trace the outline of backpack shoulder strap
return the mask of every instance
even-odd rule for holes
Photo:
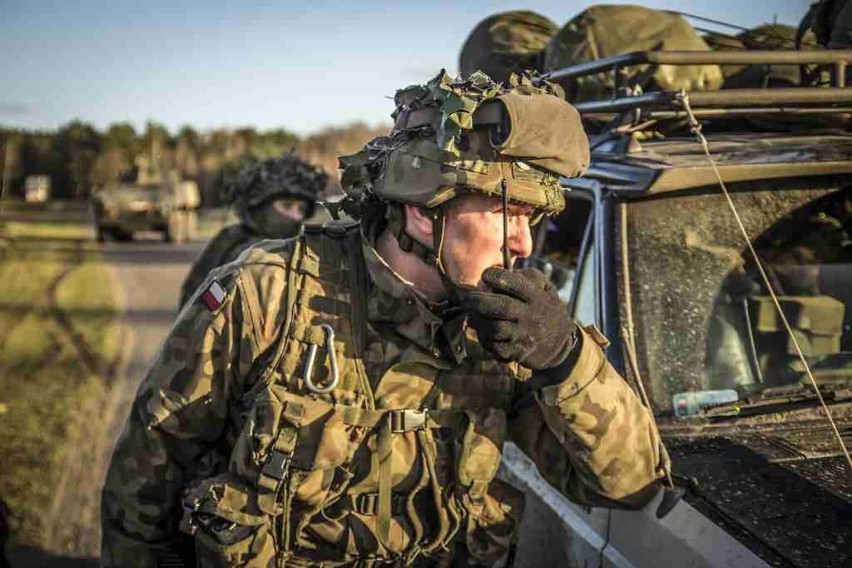
[[[362,237],[359,225],[355,227],[347,229],[346,238],[346,247],[349,260],[350,287],[351,293],[351,317],[354,343],[355,347],[356,370],[360,378],[365,397],[365,403],[370,410],[375,408],[374,396],[363,360],[364,352],[366,348],[367,312],[367,306],[370,287],[370,282],[362,249]]]
[[[345,317],[349,319],[353,352],[351,359],[358,377],[358,387],[364,398],[364,404],[371,410],[375,407],[373,394],[363,361],[364,351],[366,347],[367,303],[369,288],[369,281],[362,250],[362,239],[359,223],[345,220],[327,222],[322,225],[305,225],[306,254],[305,259],[305,271],[315,273],[319,279],[327,278],[334,281],[348,293],[347,303],[349,307]]]
[[[270,357],[262,357],[249,372],[260,375],[257,381],[246,383],[252,385],[248,391],[243,394],[242,402],[247,403],[251,402],[255,394],[268,385],[285,352],[290,337],[296,300],[300,291],[297,287],[299,283],[296,269],[300,264],[304,255],[305,247],[304,237],[296,237],[294,248],[287,265],[287,285],[285,289],[285,298],[283,303],[285,311],[285,317]]]

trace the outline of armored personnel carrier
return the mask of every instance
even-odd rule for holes
[[[852,50],[815,51],[633,52],[553,71],[549,80],[568,82],[603,73],[612,89],[606,96],[576,103],[591,134],[592,165],[584,178],[563,181],[568,206],[559,217],[541,225],[531,263],[551,275],[575,320],[597,325],[612,342],[606,355],[620,368],[653,413],[672,460],[672,487],[662,492],[641,512],[574,506],[543,480],[521,453],[508,448],[502,474],[527,492],[528,500],[516,566],[852,566],[852,465],[848,453],[852,430],[852,88],[845,86]],[[689,65],[794,66],[827,77],[823,85],[690,91],[645,90],[633,82],[637,66],[668,68]]]
[[[162,179],[138,179],[136,184],[121,184],[101,189],[93,194],[91,207],[96,240],[102,243],[108,238],[118,241],[131,240],[137,231],[152,231],[161,232],[164,241],[178,243],[184,242],[194,237],[197,230],[197,209],[200,203],[200,195],[196,183],[192,181],[182,181],[172,174]]]

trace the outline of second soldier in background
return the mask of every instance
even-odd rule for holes
[[[325,188],[328,177],[326,173],[303,160],[293,151],[282,156],[258,162],[243,169],[227,189],[227,199],[232,205],[239,219],[239,223],[225,227],[210,241],[194,263],[181,289],[180,304],[181,309],[212,269],[235,260],[244,249],[264,239],[297,237],[305,219],[310,218],[314,212],[317,195]]]

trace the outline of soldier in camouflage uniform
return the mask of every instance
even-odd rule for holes
[[[300,238],[266,242],[245,251],[237,261],[213,271],[181,314],[141,386],[111,462],[103,494],[103,563],[107,566],[153,566],[182,535],[191,535],[198,566],[494,566],[509,559],[523,508],[523,494],[495,477],[505,441],[514,441],[556,488],[578,503],[639,508],[655,494],[668,463],[650,414],[603,355],[606,340],[596,329],[576,327],[546,277],[532,269],[510,270],[515,259],[531,254],[530,224],[565,207],[558,176],[577,177],[588,167],[589,147],[576,110],[566,103],[555,86],[517,77],[505,89],[478,72],[461,83],[442,73],[427,84],[398,91],[391,135],[370,141],[359,154],[342,158],[344,186],[362,221],[308,227]]]
[[[228,189],[228,202],[232,203],[240,222],[224,228],[210,241],[194,263],[181,289],[179,307],[183,307],[211,270],[235,259],[245,249],[263,239],[283,239],[296,236],[299,232],[303,221],[313,215],[317,194],[324,189],[328,175],[304,161],[291,151],[279,158],[265,160],[251,165],[242,170]]]

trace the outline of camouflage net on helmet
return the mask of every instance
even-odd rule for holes
[[[433,123],[421,124],[412,127],[396,125],[388,136],[376,138],[366,144],[359,153],[339,158],[342,171],[341,185],[348,197],[356,202],[368,198],[381,198],[372,191],[372,185],[382,174],[392,153],[411,140],[420,139],[434,140],[439,148],[455,158],[461,158],[464,133],[474,128],[474,112],[484,104],[514,89],[528,93],[550,94],[564,99],[564,92],[560,86],[539,79],[534,75],[526,73],[510,77],[508,87],[496,82],[482,72],[474,72],[465,79],[453,78],[443,70],[425,85],[414,85],[397,91],[394,98],[396,108],[390,117],[397,121],[402,113],[433,107],[438,109],[440,116],[437,126]]]
[[[256,207],[274,198],[296,198],[305,200],[311,209],[319,194],[326,186],[328,175],[320,168],[314,166],[301,159],[296,152],[291,151],[281,157],[262,160],[242,169],[227,189],[226,196],[238,212]]]

